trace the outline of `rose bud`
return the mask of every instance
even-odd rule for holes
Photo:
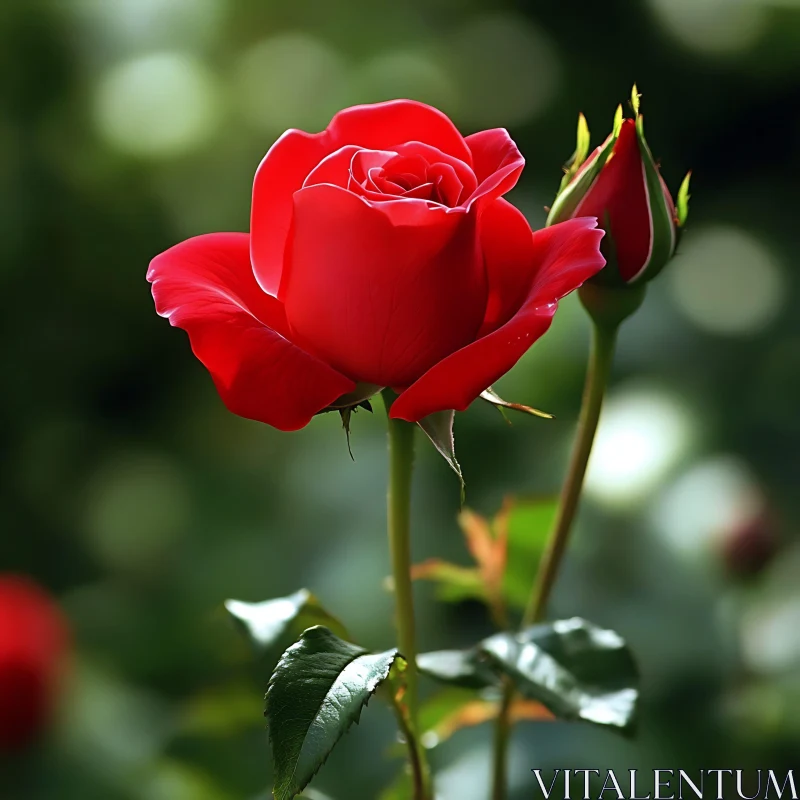
[[[250,233],[215,233],[186,240],[154,258],[148,272],[157,312],[188,333],[194,353],[208,369],[226,406],[235,413],[288,431],[303,427],[322,409],[354,407],[385,386],[400,394],[391,406],[391,417],[415,422],[436,411],[464,409],[512,366],[549,327],[558,301],[603,267],[596,219],[577,219],[533,233],[521,212],[502,198],[518,181],[525,161],[505,129],[488,130],[464,137],[444,114],[418,102],[400,100],[341,110],[321,134],[289,130],[273,145],[257,169],[253,188]]]
[[[66,653],[68,636],[66,623],[59,609],[45,592],[27,579],[12,575],[0,575],[0,753],[17,750],[31,743],[46,727],[52,713]]]
[[[680,232],[688,213],[688,190],[690,174],[686,175],[678,194],[677,209],[644,137],[643,116],[639,112],[639,96],[634,85],[632,100],[634,119],[623,119],[621,106],[617,109],[612,134],[586,159],[589,148],[589,133],[584,116],[579,116],[578,143],[547,221],[548,226],[574,217],[595,216],[607,233],[602,249],[609,265],[594,279],[595,283],[613,286],[641,284],[654,278],[674,254]]]

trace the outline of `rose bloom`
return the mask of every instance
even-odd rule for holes
[[[49,721],[64,663],[68,637],[66,624],[59,609],[45,592],[27,579],[13,575],[0,575],[0,753],[18,749],[32,742]]]
[[[600,270],[604,263],[598,247],[602,235],[594,218],[575,219],[534,233],[519,210],[502,198],[517,182],[525,161],[504,128],[463,136],[442,112],[418,102],[400,100],[350,108],[338,113],[324,132],[312,134],[290,129],[273,145],[257,169],[253,189],[250,233],[215,233],[188,239],[154,258],[148,272],[158,313],[188,332],[194,353],[208,369],[226,406],[235,413],[286,430],[302,428],[322,409],[353,405],[386,386],[400,393],[390,410],[391,417],[415,422],[438,410],[463,410],[511,367],[549,327],[559,299]]]

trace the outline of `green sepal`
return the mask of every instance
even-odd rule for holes
[[[636,118],[636,133],[640,154],[644,167],[645,183],[652,228],[651,249],[650,257],[638,274],[628,281],[628,283],[651,280],[662,270],[674,253],[676,245],[676,227],[669,201],[656,165],[644,135],[644,117],[639,113]]]
[[[489,403],[497,408],[509,424],[512,424],[504,412],[505,409],[518,411],[530,415],[546,419],[554,419],[554,415],[526,405],[505,400],[497,394],[491,386],[480,394],[480,398]]]
[[[565,189],[586,159],[590,148],[590,134],[587,121],[583,114],[579,113],[577,129],[576,146],[575,151],[565,165],[565,174],[561,182],[559,190],[559,194]]]
[[[688,205],[690,197],[689,190],[690,181],[692,172],[688,171],[681,184],[677,196],[676,208],[677,224],[679,228],[683,228],[688,217],[688,213],[689,209]]]
[[[445,459],[460,481],[460,496],[462,505],[465,499],[465,482],[461,468],[456,458],[453,428],[455,414],[454,410],[443,410],[429,415],[418,421],[419,427],[423,430],[437,450]]]
[[[270,680],[266,698],[266,715],[268,720],[275,772],[274,800],[290,800],[299,794],[322,766],[337,742],[359,718],[363,708],[382,683],[388,678],[394,662],[402,657],[394,649],[376,655],[338,638],[325,627],[317,626],[305,631],[299,640],[283,654]]]
[[[636,84],[634,84],[632,88],[631,97],[631,107],[636,117],[639,115],[640,101],[641,96],[638,92]]]
[[[595,180],[604,166],[613,149],[619,134],[619,130],[615,123],[615,130],[610,134],[602,145],[584,162],[582,170],[572,178],[568,185],[559,192],[551,208],[545,225],[549,226],[572,218],[576,209],[591,188]]]
[[[616,109],[615,114],[613,121],[612,132],[615,137],[618,137],[621,130],[622,124],[624,120],[624,114],[623,109],[621,104],[619,104]]]

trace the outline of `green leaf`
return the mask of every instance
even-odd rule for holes
[[[269,600],[258,603],[250,603],[232,599],[225,600],[225,608],[259,650],[265,650],[277,643],[282,636],[293,627],[300,630],[319,624],[324,624],[339,635],[347,637],[347,633],[342,623],[325,610],[314,595],[305,588],[288,596]]]
[[[499,684],[497,678],[477,649],[468,650],[444,650],[431,652],[418,655],[417,660],[417,666],[420,672],[442,683],[469,689],[480,689]]]
[[[455,564],[439,559],[430,559],[419,564],[412,566],[411,571],[412,580],[427,580],[436,583],[436,595],[438,599],[447,602],[457,603],[465,600],[476,599],[486,603],[487,594],[480,571],[474,567],[467,567]]]
[[[530,627],[518,634],[506,633],[493,636],[481,643],[480,648],[496,668],[511,678],[525,696],[539,701],[560,719],[578,719],[628,732],[633,727],[638,699],[638,671],[630,650],[622,638],[613,631],[600,628],[580,618],[574,618]]]
[[[690,198],[689,190],[689,186],[692,173],[691,169],[686,175],[681,183],[677,197],[676,211],[677,213],[677,223],[680,228],[684,226],[688,216],[688,202]]]
[[[419,722],[422,733],[420,742],[427,748],[435,745],[429,738],[426,743],[426,735],[438,727],[442,722],[460,709],[476,699],[479,695],[475,690],[453,686],[448,686],[425,700],[420,706],[419,715]]]
[[[488,389],[481,393],[480,398],[497,407],[502,412],[503,408],[522,412],[531,415],[547,419],[554,419],[553,415],[529,406],[517,403],[506,401],[495,392],[491,386]]]
[[[380,793],[378,800],[413,800],[414,794],[413,779],[409,769],[405,768],[390,785]]]
[[[455,412],[451,410],[445,410],[428,415],[418,422],[419,427],[424,431],[436,448],[438,452],[442,455],[458,477],[461,485],[461,500],[463,504],[465,493],[465,483],[460,466],[455,456],[453,426]]]
[[[266,714],[270,727],[270,737],[275,768],[275,800],[290,800],[302,791],[323,764],[339,739],[360,718],[361,710],[388,675],[399,655],[395,649],[377,654],[369,654],[364,649],[340,639],[325,627],[317,626],[305,631],[297,642],[284,652],[271,678],[266,698]]]
[[[331,797],[317,790],[308,787],[299,797],[300,800],[332,800]],[[258,795],[259,796],[253,800],[273,800],[274,796],[272,792]]]
[[[517,608],[525,607],[558,510],[558,497],[543,497],[541,498],[517,499],[511,504],[508,520],[508,550],[506,568],[503,581],[503,592],[508,604]]]

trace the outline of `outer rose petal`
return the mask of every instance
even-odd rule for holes
[[[416,101],[400,99],[377,104],[353,106],[336,114],[327,129],[337,148],[347,144],[356,144],[365,148],[378,150],[387,149],[410,142],[423,142],[472,166],[472,156],[463,136],[444,113],[428,105]]]
[[[610,221],[609,233],[613,240],[614,251],[621,277],[627,281],[637,275],[649,258],[652,245],[652,223],[645,179],[644,164],[637,140],[635,122],[629,119],[623,122],[611,156],[587,193],[575,210],[574,216],[596,216],[604,226],[606,213]]]
[[[509,320],[519,309],[527,296],[532,283],[531,260],[533,233],[524,215],[514,206],[501,197],[486,205],[480,217],[479,234],[487,271],[488,283],[488,301],[479,337],[491,332]]]
[[[148,273],[158,313],[188,332],[194,353],[210,372],[223,402],[232,412],[286,431],[304,427],[315,414],[355,387],[355,383],[291,342],[282,304],[261,291],[253,276],[250,265],[250,236],[243,233],[219,233],[195,237],[172,247],[152,260]]]
[[[515,186],[524,167],[525,160],[506,129],[492,129],[475,133],[465,138],[472,154],[473,167],[478,181],[478,187],[468,201],[473,202],[483,198],[483,202],[500,197]]]
[[[265,292],[278,298],[286,244],[291,226],[293,193],[301,187],[305,179],[321,160],[337,148],[333,146],[327,133],[311,134],[296,130],[287,130],[271,147],[257,169],[254,180],[251,210],[251,234],[250,241],[252,268],[259,285]]]
[[[578,218],[533,233],[527,264],[532,264],[534,273],[528,294],[519,310],[501,327],[449,356],[433,367],[400,395],[391,408],[390,417],[416,422],[431,413],[447,409],[463,410],[484,390],[507,372],[549,327],[560,297],[576,288],[601,269],[605,262],[598,249],[604,231],[596,229],[596,219]]]
[[[475,232],[476,215],[441,207],[429,208],[425,201],[402,199],[373,205],[351,193],[329,184],[307,187],[295,195],[295,216],[286,299],[286,314],[297,341],[339,370],[359,381],[385,386],[407,385],[444,357],[473,340],[481,324],[486,301],[485,271]]]
[[[439,110],[409,99],[357,106],[338,112],[324,132],[314,135],[291,129],[283,134],[270,149],[259,166],[254,179],[251,218],[251,256],[256,279],[264,291],[273,296],[282,298],[280,287],[286,246],[291,228],[293,193],[301,187],[306,177],[323,158],[345,145],[357,145],[363,148],[379,150],[412,141],[421,141],[470,164],[472,156],[463,138],[451,121]]]

